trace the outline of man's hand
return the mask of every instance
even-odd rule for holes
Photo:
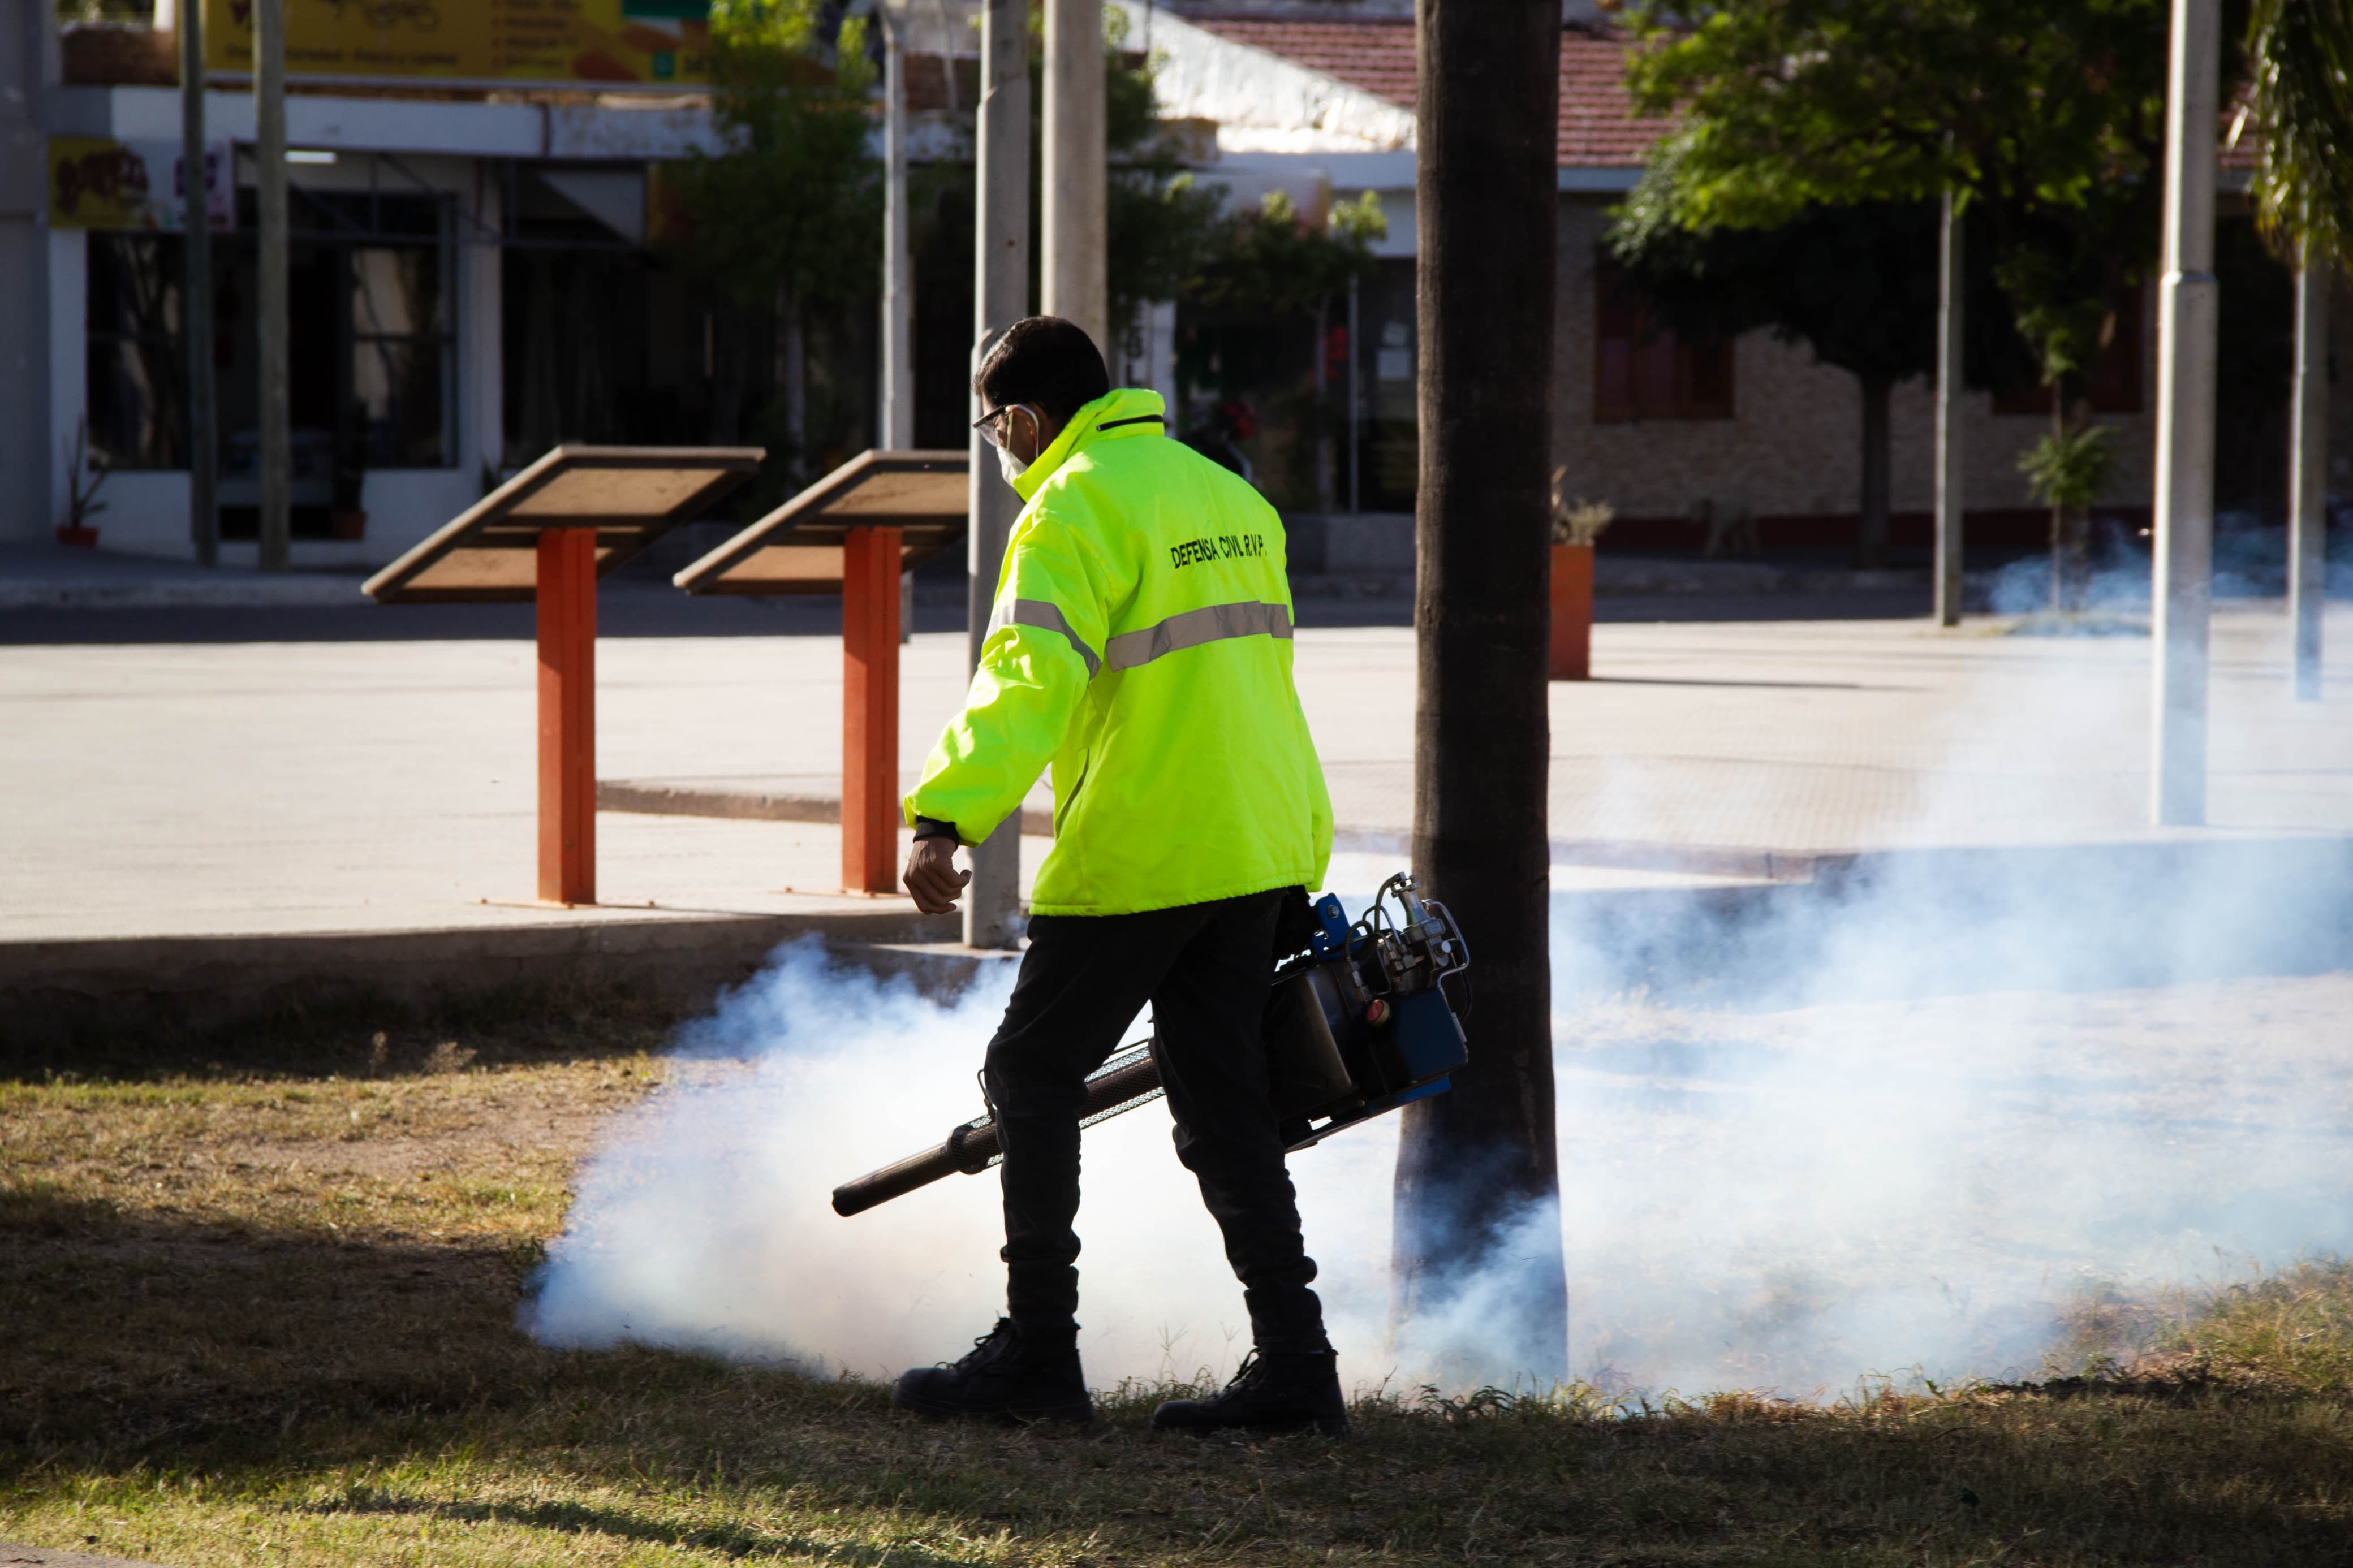
[[[954,859],[956,840],[943,834],[914,841],[909,855],[902,881],[920,911],[928,914],[952,913],[957,909],[956,899],[969,881],[971,873],[956,869]]]

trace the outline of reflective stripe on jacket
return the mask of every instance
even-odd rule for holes
[[[1282,888],[1322,886],[1332,841],[1331,804],[1293,681],[1292,608],[1280,518],[1244,480],[1166,435],[1159,395],[1121,388],[1083,407],[1016,484],[1027,503],[1012,529],[979,666],[964,708],[934,745],[904,813],[950,822],[967,843],[987,837],[1050,763],[1056,841],[1037,874],[1033,913],[1104,915],[1166,908]]]

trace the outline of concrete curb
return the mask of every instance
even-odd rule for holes
[[[956,917],[921,916],[902,900],[877,900],[874,908],[768,915],[681,916],[649,920],[554,921],[534,925],[334,932],[41,941],[0,944],[0,1037],[18,1043],[74,1038],[89,1029],[209,1026],[290,1005],[367,996],[414,1004],[456,994],[596,980],[618,981],[685,1004],[700,1004],[723,986],[748,979],[778,945],[808,935],[850,950],[877,944],[949,943],[960,931]]]
[[[158,1568],[155,1564],[121,1558],[0,1542],[0,1568],[18,1568],[22,1565],[37,1565],[41,1568]]]
[[[1819,865],[1843,858],[1768,848],[1724,847],[1632,841],[1556,840],[1551,843],[1552,864],[1731,877],[1773,881],[1803,880],[1813,876]],[[839,798],[808,792],[669,784],[657,780],[601,780],[596,788],[597,810],[652,815],[834,824],[839,821]],[[1401,830],[1341,828],[1335,830],[1334,848],[1345,852],[1410,854],[1410,835]],[[1052,837],[1051,813],[1027,807],[1020,814],[1024,836]]]
[[[1605,956],[1609,985],[1677,987],[1741,971],[1750,975],[1805,973],[1828,911],[1894,894],[1888,907],[1934,918],[1919,942],[1960,989],[2033,984],[2042,948],[1979,947],[1976,929],[2066,931],[2087,967],[2145,984],[2143,940],[2152,916],[2189,909],[2213,911],[2212,973],[2296,973],[2353,965],[2353,838],[2252,837],[2005,847],[1931,848],[1815,856],[1640,844],[1584,846],[1588,863],[1645,866],[1743,878],[1737,885],[1556,892],[1555,931]],[[0,1039],[13,1045],[64,1044],[112,1031],[203,1029],[290,1005],[370,999],[408,1003],[588,980],[617,980],[691,1008],[754,974],[779,943],[817,935],[838,959],[885,975],[905,974],[929,994],[954,994],[1015,954],[962,948],[956,917],[923,917],[896,900],[872,907],[767,915],[683,916],[430,930],[49,941],[0,944]],[[2306,917],[2284,933],[2258,916],[2293,899]],[[1386,848],[1402,837],[1363,835],[1352,847]]]
[[[757,789],[725,789],[667,784],[658,781],[598,780],[595,803],[598,811],[734,819],[838,824],[841,816],[839,795]],[[1020,814],[1020,832],[1027,836],[1052,837],[1051,813],[1026,807]]]
[[[141,581],[13,581],[0,580],[0,609],[97,609],[331,607],[363,607],[368,603],[358,590],[356,577],[290,577],[277,581],[228,578],[219,581],[162,579]]]

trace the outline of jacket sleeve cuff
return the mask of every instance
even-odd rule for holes
[[[958,844],[965,842],[953,823],[917,815],[913,822],[913,839],[919,842],[931,837],[944,837]]]

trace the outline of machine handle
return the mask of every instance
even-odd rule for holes
[[[940,1144],[837,1186],[832,1193],[832,1205],[839,1215],[852,1215],[964,1170],[979,1171],[998,1154],[997,1130],[992,1123],[976,1127],[962,1127]]]
[[[1001,1156],[997,1130],[992,1119],[959,1127],[943,1143],[835,1187],[831,1201],[837,1215],[848,1217],[960,1172],[977,1173]],[[1083,1125],[1157,1094],[1162,1087],[1157,1062],[1149,1056],[1088,1079],[1080,1117]]]

